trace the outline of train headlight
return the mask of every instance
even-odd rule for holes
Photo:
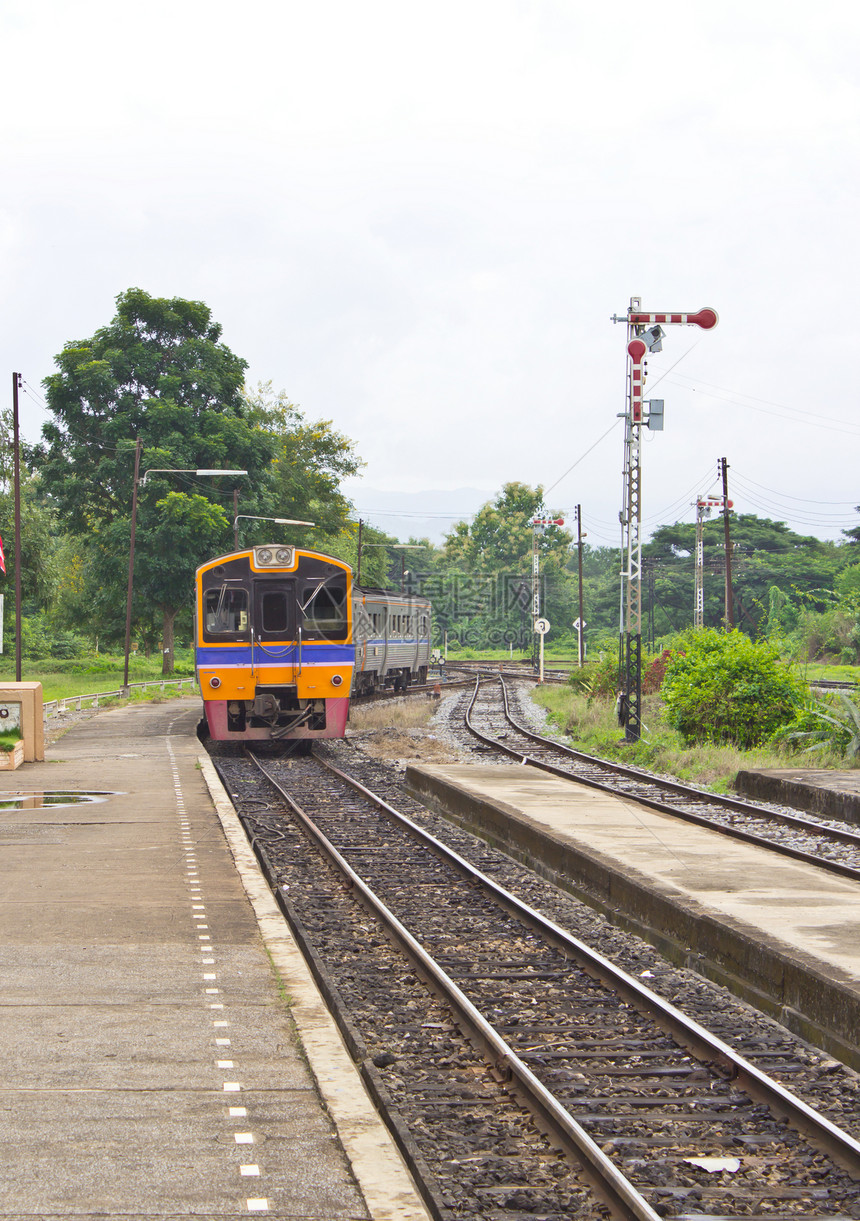
[[[340,674],[335,674],[331,680],[332,686],[337,687],[341,686],[343,682],[343,678]]]
[[[209,683],[210,687],[214,689],[218,689],[221,685],[221,680],[218,676],[214,676],[210,678]]]
[[[289,547],[262,546],[254,549],[254,562],[257,567],[270,567],[274,566],[285,567],[293,567],[295,562],[295,548]]]

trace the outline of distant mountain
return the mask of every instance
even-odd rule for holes
[[[364,486],[358,482],[354,487],[344,486],[345,494],[353,500],[356,516],[405,542],[409,537],[426,538],[438,545],[456,522],[470,519],[482,505],[494,498],[495,493],[473,488],[462,488],[450,491],[430,490],[409,492],[385,491]]]

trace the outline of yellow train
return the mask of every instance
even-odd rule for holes
[[[426,681],[430,650],[430,604],[426,599],[354,586],[350,567],[343,561],[309,550],[272,544],[217,557],[197,569],[195,583],[195,645],[197,673],[209,736],[216,740],[303,739],[343,737],[352,695],[392,685],[403,690],[411,681]]]

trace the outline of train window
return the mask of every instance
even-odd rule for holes
[[[304,634],[310,638],[328,638],[345,636],[347,629],[346,593],[345,577],[336,576],[327,580],[313,583],[309,582],[303,586],[300,599],[304,623]]]
[[[204,598],[205,627],[208,634],[248,634],[248,594],[246,589],[224,585],[208,589],[205,593]]]
[[[261,628],[263,633],[287,635],[289,621],[287,595],[285,590],[264,590],[261,600]]]

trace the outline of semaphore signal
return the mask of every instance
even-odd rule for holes
[[[628,404],[625,414],[625,503],[621,513],[623,562],[621,599],[619,701],[619,716],[628,741],[637,741],[641,733],[641,622],[642,618],[641,497],[641,427],[643,423],[655,429],[663,428],[663,400],[656,401],[648,419],[644,413],[645,401],[646,355],[661,351],[665,325],[695,325],[708,331],[718,324],[718,315],[711,307],[705,307],[695,312],[643,311],[639,297],[632,297],[626,315],[612,317],[613,322],[623,322],[627,324]]]

